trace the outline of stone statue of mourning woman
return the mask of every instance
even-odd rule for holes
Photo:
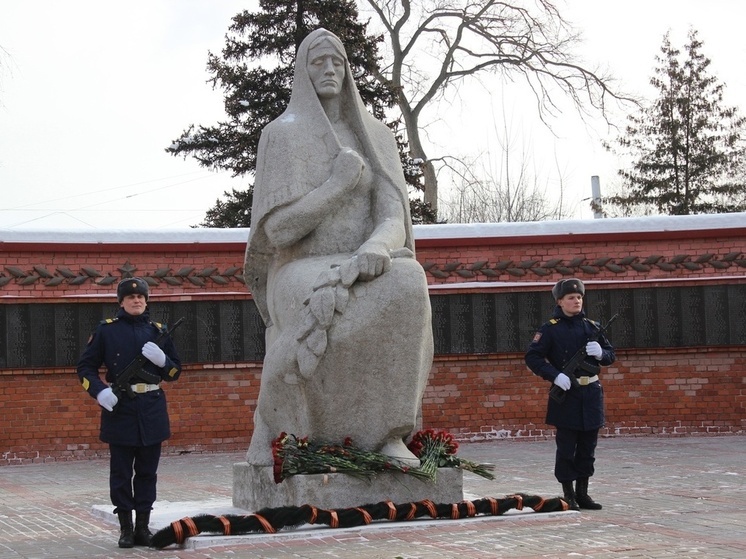
[[[342,42],[331,32],[320,28],[306,37],[298,50],[290,102],[285,112],[263,130],[259,146],[251,226],[245,262],[245,277],[266,326],[266,351],[247,462],[255,467],[272,465],[271,441],[282,432],[338,444],[350,436],[355,446],[383,453],[414,465],[420,464],[403,443],[416,427],[419,407],[432,362],[433,349],[430,307],[425,274],[415,258],[407,192],[397,146],[390,130],[366,111],[358,93]]]

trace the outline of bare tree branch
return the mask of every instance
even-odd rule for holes
[[[538,221],[563,218],[567,213],[564,202],[564,181],[555,156],[555,165],[559,177],[558,200],[551,203],[547,194],[548,180],[542,185],[543,178],[530,166],[530,155],[524,146],[516,155],[517,136],[509,131],[508,118],[503,108],[502,131],[498,135],[499,157],[481,158],[481,161],[498,161],[498,169],[480,167],[479,159],[468,161],[445,157],[440,160],[444,169],[448,169],[455,180],[455,192],[443,198],[441,218],[451,222],[501,222]],[[479,177],[475,170],[482,168]]]
[[[401,111],[412,155],[425,161],[425,201],[436,209],[438,199],[437,176],[425,152],[420,136],[422,112],[436,97],[463,80],[495,74],[505,81],[523,80],[532,91],[540,119],[551,128],[550,120],[560,112],[559,99],[569,99],[581,117],[597,114],[609,121],[609,99],[622,103],[635,102],[633,98],[612,89],[610,77],[585,67],[574,58],[573,50],[580,40],[550,0],[535,0],[522,4],[492,0],[433,0],[421,2],[416,14],[409,0],[366,0],[385,30],[390,54],[383,59],[391,62],[378,73],[377,79],[390,84],[399,92],[398,106]]]

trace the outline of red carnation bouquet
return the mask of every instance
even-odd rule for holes
[[[459,446],[451,434],[445,431],[436,431],[432,429],[427,429],[416,432],[408,445],[409,450],[420,459],[421,463],[420,469],[424,471],[435,481],[438,468],[450,467],[459,468],[476,474],[491,480],[495,479],[492,473],[495,465],[479,464],[456,456]]]
[[[289,476],[303,474],[342,473],[367,480],[382,472],[396,471],[408,474],[428,481],[432,479],[428,474],[417,468],[412,468],[384,454],[355,447],[351,438],[347,437],[342,445],[323,443],[311,440],[307,437],[300,438],[284,433],[272,441],[273,465],[273,474],[275,483],[280,483]]]
[[[384,454],[355,447],[351,438],[347,437],[343,444],[332,444],[309,440],[308,436],[300,438],[292,434],[282,433],[272,441],[273,473],[275,483],[279,483],[291,476],[305,474],[342,473],[364,479],[369,479],[382,472],[395,471],[411,475],[425,481],[435,481],[438,467],[453,467],[469,471],[488,479],[495,479],[491,472],[494,466],[476,463],[457,457],[458,444],[448,432],[428,429],[416,433],[409,444],[409,448],[420,460],[421,464],[419,468],[412,468]]]

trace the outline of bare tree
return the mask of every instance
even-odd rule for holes
[[[532,157],[528,150],[522,145],[518,154],[516,135],[509,132],[507,122],[504,118],[502,135],[498,141],[498,153],[489,153],[477,159],[487,163],[480,165],[475,161],[469,162],[444,159],[443,166],[449,169],[457,182],[453,187],[453,191],[442,201],[440,216],[444,221],[455,223],[544,221],[561,219],[570,213],[565,206],[564,195],[564,180],[556,158],[554,163],[557,176],[555,190],[549,196],[550,180],[542,175],[531,165]],[[542,168],[546,169],[549,165],[543,164]]]
[[[3,74],[10,71],[8,69],[10,65],[11,59],[10,53],[6,50],[0,45],[0,93],[2,93],[3,79]],[[2,107],[2,98],[0,95],[0,107]]]
[[[436,168],[426,154],[421,137],[422,124],[420,120],[424,109],[448,89],[465,79],[492,73],[500,75],[504,80],[523,80],[533,92],[540,118],[546,124],[558,110],[557,96],[570,99],[581,116],[596,113],[607,118],[607,100],[632,101],[610,89],[608,77],[582,67],[575,59],[572,51],[579,39],[551,1],[541,0],[508,3],[495,0],[422,0],[415,11],[410,0],[366,0],[385,29],[384,37],[390,50],[382,59],[388,63],[376,77],[383,82],[389,83],[399,91],[398,106],[402,114],[412,157],[424,160],[425,202],[437,210],[438,192]]]

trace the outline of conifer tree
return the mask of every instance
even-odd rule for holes
[[[395,91],[372,77],[378,66],[377,45],[382,38],[366,35],[367,24],[359,22],[355,2],[348,0],[261,0],[259,12],[244,11],[233,18],[220,56],[209,52],[207,66],[212,86],[224,90],[224,103],[227,119],[211,126],[191,124],[165,151],[177,156],[193,156],[202,166],[232,171],[233,176],[249,176],[255,171],[258,143],[262,129],[272,120],[280,115],[289,102],[296,51],[305,36],[318,27],[323,27],[339,36],[345,46],[354,76],[363,101],[375,117],[384,121],[386,109],[396,104]],[[224,193],[226,200],[217,200],[215,206],[208,211],[202,227],[245,227],[250,225],[253,184],[247,190]],[[420,166],[404,153],[405,146],[398,136],[405,176],[411,187],[422,190]],[[428,220],[427,208],[420,209],[413,205],[414,221]]]
[[[605,210],[623,215],[655,213],[673,215],[734,212],[746,210],[746,178],[744,174],[744,118],[739,115],[737,108],[725,106],[723,102],[724,85],[709,73],[710,60],[701,53],[702,44],[695,30],[690,30],[683,63],[679,51],[671,45],[669,34],[665,35],[651,83],[659,92],[658,98],[638,113],[629,116],[625,134],[616,140],[616,149],[607,145],[611,150],[630,157],[631,167],[618,171],[623,180],[622,193],[603,199]]]

